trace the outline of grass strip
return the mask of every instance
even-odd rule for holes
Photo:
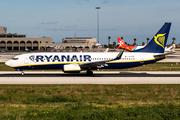
[[[180,85],[0,85],[0,119],[59,119],[179,119],[180,117],[179,110],[180,112]]]

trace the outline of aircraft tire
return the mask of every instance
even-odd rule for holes
[[[23,77],[24,73],[24,72],[22,72],[21,74]]]
[[[92,76],[93,76],[93,72],[91,70],[87,70],[86,74],[87,72],[87,75]]]

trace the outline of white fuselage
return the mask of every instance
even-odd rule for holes
[[[41,53],[34,53],[24,54],[16,56],[10,60],[5,63],[6,65],[16,69],[63,69],[63,65],[70,64],[81,64],[85,63],[92,62],[107,60],[111,60],[115,58],[118,54],[118,52],[109,52],[105,53],[101,52],[83,52],[79,53],[75,52],[64,52],[66,53],[60,52],[45,52]],[[162,59],[160,58],[154,58],[155,53],[148,53],[130,52],[124,52],[120,60],[110,61],[106,63],[107,65],[101,67],[101,68],[108,69],[117,69],[133,67],[138,66],[145,64],[152,63],[156,62],[158,59]]]

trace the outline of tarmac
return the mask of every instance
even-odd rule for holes
[[[114,85],[121,84],[180,84],[180,72],[145,72],[147,71],[139,72],[117,72],[119,71],[114,72],[110,71],[102,72],[94,72],[94,76],[87,76],[84,71],[84,73],[78,74],[65,74],[62,72],[28,72],[30,71],[26,72],[24,76],[21,75],[21,72],[15,71],[11,71],[3,72],[5,71],[0,71],[0,84],[116,84]]]

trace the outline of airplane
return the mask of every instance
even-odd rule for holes
[[[125,44],[123,40],[119,37],[117,37],[119,46],[117,48],[121,49],[119,48],[125,48],[125,50],[132,51],[145,47],[143,46],[129,46]]]
[[[20,74],[24,75],[24,74],[23,70],[30,69],[61,69],[65,73],[79,73],[83,70],[86,70],[87,75],[93,75],[93,74],[92,70],[101,69],[119,69],[135,67],[140,66],[147,64],[154,63],[160,60],[165,59],[167,53],[164,53],[164,51],[167,41],[171,24],[171,22],[165,22],[164,24],[159,31],[155,34],[151,40],[148,45],[147,45],[143,48],[134,51],[128,52],[124,52],[123,48],[122,51],[118,52],[68,52],[51,52],[29,53],[16,56],[4,63],[8,66],[13,68],[18,71],[19,71],[23,72]]]
[[[129,46],[125,44],[123,40],[119,37],[117,37],[119,46],[116,47],[119,49],[125,48],[125,50],[130,51],[134,51],[142,48],[146,46]],[[165,48],[165,52],[173,52],[173,48],[175,48],[175,44],[172,44],[171,46],[167,48],[166,46]]]
[[[171,44],[171,46],[169,47],[166,46],[165,48],[165,52],[174,52],[173,48],[174,50],[175,48],[175,44]]]

